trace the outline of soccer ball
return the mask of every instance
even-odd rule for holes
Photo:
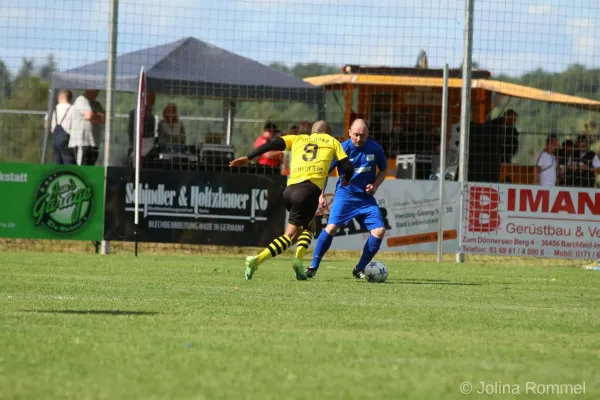
[[[365,278],[368,282],[375,283],[381,283],[385,282],[388,276],[388,270],[386,266],[383,262],[377,261],[371,261],[365,268],[364,275],[365,273]]]

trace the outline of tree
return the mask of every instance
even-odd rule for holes
[[[472,60],[471,65],[472,65],[472,69],[479,69],[480,67],[480,63],[477,61],[476,60]],[[461,61],[461,62],[457,67],[458,69],[462,69],[463,67],[463,61]]]
[[[419,53],[415,66],[415,68],[427,69],[428,67],[428,60],[427,55],[424,49],[422,49]]]
[[[581,127],[581,132],[584,134],[592,136],[596,136],[597,135],[599,131],[599,127],[596,115],[594,115],[590,117],[592,118],[585,118],[580,121]]]
[[[536,154],[545,135],[551,131],[559,133],[563,138],[583,133],[598,136],[600,129],[596,113],[574,108],[522,99],[503,97],[491,115],[495,116],[506,107],[514,108],[519,114],[517,126],[521,134],[523,155],[518,158],[519,162],[530,163],[529,154]],[[0,109],[46,111],[49,81],[57,66],[56,59],[50,54],[45,61],[39,68],[35,68],[33,60],[24,58],[14,80],[5,64],[0,60]],[[252,148],[255,139],[262,131],[262,120],[273,119],[284,132],[303,119],[314,121],[317,115],[316,107],[293,102],[261,102],[247,101],[237,103],[236,119],[253,119],[258,122],[234,122],[233,145],[239,153]],[[559,73],[549,72],[540,68],[519,76],[497,75],[494,79],[593,99],[600,100],[600,69],[589,69],[581,65],[573,65]],[[38,162],[43,130],[43,115],[0,114],[0,161]],[[176,102],[181,116],[211,117],[217,120],[184,121],[192,144],[202,143],[207,133],[223,131],[223,109],[221,100],[192,97],[176,97],[160,93],[153,112],[160,117],[165,103]],[[341,73],[341,67],[317,63],[303,63],[292,65],[272,62],[271,67],[300,79],[312,76]],[[339,104],[331,91],[326,96],[327,120],[334,125],[343,123],[345,110],[342,99]],[[128,118],[117,118],[114,125],[113,148],[116,154],[126,150],[127,142],[126,130]],[[117,114],[127,114],[135,105],[135,95],[128,93],[116,93],[115,110]],[[472,67],[477,68],[478,64],[474,62]],[[104,99],[103,92],[99,98]]]
[[[7,68],[5,63],[0,59],[0,102],[6,97],[10,96],[12,84],[11,79],[10,73]]]
[[[285,73],[290,74],[291,74],[290,68],[287,67],[287,66],[282,63],[276,62],[269,64],[269,67],[274,69],[279,70]]]
[[[47,58],[46,64],[45,64],[40,68],[40,72],[39,74],[40,78],[46,80],[50,80],[51,78],[52,73],[57,70],[57,64],[53,55],[51,53]]]
[[[334,74],[340,72],[342,68],[339,68],[328,65],[317,63],[308,63],[304,64],[302,63],[296,64],[291,68],[289,68],[283,64],[279,63],[272,63],[269,67],[280,70],[293,76],[299,79],[303,79],[308,77],[321,75]]]
[[[39,115],[0,114],[0,161],[37,163],[39,160],[44,131],[44,117]],[[41,80],[39,76],[22,77],[10,97],[1,103],[4,108],[19,110],[45,110],[47,106],[49,82]]]
[[[31,77],[35,74],[34,63],[34,59],[22,58],[22,64],[16,77],[14,83],[14,87],[18,86],[21,82],[26,80]]]

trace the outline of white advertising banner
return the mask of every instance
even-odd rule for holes
[[[464,228],[462,245],[464,253],[493,255],[588,259],[600,259],[600,191],[592,189],[556,187],[549,188],[538,186],[499,184],[472,184],[468,185]]]
[[[439,205],[439,181],[420,181],[388,179],[380,187],[375,196],[385,221],[386,235],[381,247],[380,251],[413,252],[424,252],[437,253],[437,246],[440,214]],[[444,209],[444,252],[457,252],[459,244],[458,239],[460,216],[460,186],[458,182],[446,182]],[[352,220],[348,225],[340,230],[334,239],[331,249],[344,250],[361,250],[370,234],[356,220]],[[328,205],[322,214],[317,216],[317,235],[326,227],[330,207],[335,199],[335,188],[337,180],[329,177],[325,192]]]

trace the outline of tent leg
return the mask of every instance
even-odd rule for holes
[[[236,103],[232,101],[228,101],[224,102],[224,108],[225,108],[227,112],[226,131],[226,143],[227,145],[231,145],[231,138],[232,134]]]
[[[48,147],[48,141],[50,133],[51,127],[51,122],[52,114],[54,107],[56,90],[52,86],[49,90],[48,102],[47,115],[47,122],[46,126],[44,130],[44,135],[42,147],[40,163],[43,164],[45,163],[46,155]]]

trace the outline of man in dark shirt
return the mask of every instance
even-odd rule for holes
[[[586,135],[580,135],[577,139],[577,150],[575,150],[570,162],[568,164],[568,171],[567,186],[582,187],[596,187],[596,175],[597,171],[600,171],[600,160],[597,154],[589,149],[589,137]]]
[[[567,172],[567,167],[574,154],[575,144],[572,140],[565,140],[557,151],[556,157],[559,171],[558,172],[558,185],[566,185],[567,181],[566,179],[567,177],[566,170]]]
[[[469,137],[468,180],[474,182],[498,183],[500,179],[500,164],[508,164],[512,162],[512,158],[517,151],[519,145],[518,138],[519,134],[515,127],[516,119],[518,114],[513,110],[509,109],[500,117],[481,124],[472,124],[470,128]]]
[[[500,159],[501,163],[508,164],[512,164],[512,157],[517,153],[519,145],[518,137],[520,136],[515,126],[518,115],[514,110],[510,109],[504,113],[496,127],[498,133],[498,137],[500,141]]]

